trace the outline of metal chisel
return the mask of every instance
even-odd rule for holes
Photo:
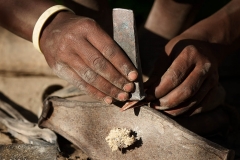
[[[138,42],[137,35],[135,29],[135,24],[134,15],[132,10],[116,8],[117,9],[113,9],[113,29],[114,39],[127,55],[137,69],[138,71],[138,75],[139,75],[136,81],[134,82],[135,86],[135,90],[131,95],[130,100],[132,101],[134,100],[139,101],[144,99],[145,95],[143,85],[142,75],[140,59],[139,55]]]

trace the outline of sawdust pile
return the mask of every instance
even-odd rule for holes
[[[109,147],[113,150],[111,151],[115,151],[119,149],[126,148],[131,145],[136,141],[136,137],[135,139],[134,135],[131,135],[131,130],[124,128],[115,128],[111,130],[109,134],[105,139],[108,143]]]

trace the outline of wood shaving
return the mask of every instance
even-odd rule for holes
[[[126,148],[133,144],[136,140],[137,139],[133,136],[135,135],[131,135],[131,130],[124,128],[115,128],[111,130],[109,134],[105,139],[107,142],[109,146],[112,150],[113,151],[115,151],[119,149]]]

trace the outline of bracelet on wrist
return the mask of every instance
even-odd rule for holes
[[[49,8],[45,11],[42,14],[37,21],[34,27],[32,37],[32,42],[35,48],[40,52],[41,52],[41,50],[39,44],[39,40],[42,29],[47,20],[54,14],[60,11],[64,10],[69,11],[75,14],[72,10],[62,5],[55,5]]]

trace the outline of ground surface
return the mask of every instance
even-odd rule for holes
[[[59,77],[54,76],[51,70],[48,66],[42,54],[33,48],[32,44],[20,38],[5,30],[0,27],[0,70],[0,99],[9,103],[14,107],[29,120],[32,122],[37,122],[38,116],[41,112],[43,95],[48,87],[52,86],[56,86],[51,88],[48,92],[53,90],[59,88],[59,86],[66,86],[67,82],[58,78]],[[69,142],[63,138],[59,138],[59,142],[60,146],[62,152],[58,156],[58,160],[87,160],[88,157],[80,150]],[[2,124],[0,124],[0,145],[16,143],[23,143],[20,141],[13,137],[7,132],[6,127]]]

